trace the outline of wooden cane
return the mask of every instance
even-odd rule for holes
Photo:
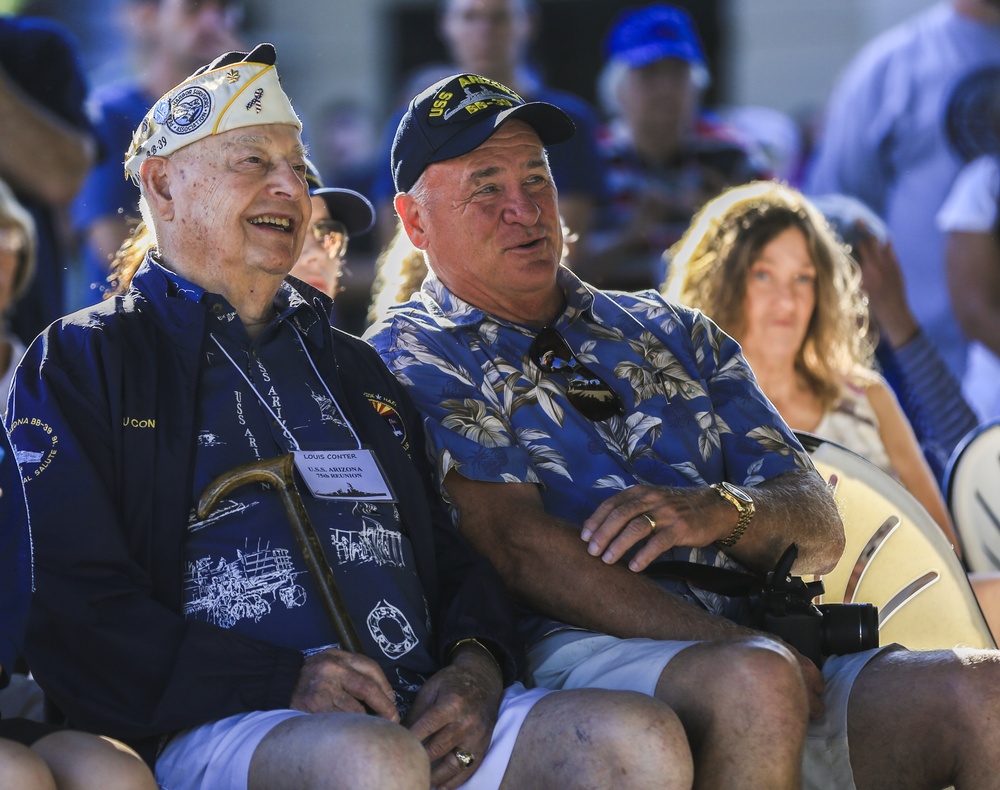
[[[363,654],[360,639],[348,612],[330,566],[322,550],[319,538],[311,521],[294,480],[294,457],[291,452],[275,458],[252,462],[238,466],[220,475],[205,488],[198,502],[197,517],[203,520],[209,515],[221,498],[243,485],[251,483],[262,483],[274,486],[279,492],[287,517],[310,572],[315,580],[323,603],[331,619],[343,649],[353,653]]]

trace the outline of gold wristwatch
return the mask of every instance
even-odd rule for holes
[[[724,482],[711,485],[721,496],[733,504],[739,512],[739,519],[731,534],[725,539],[716,542],[724,547],[731,547],[737,543],[745,532],[755,513],[755,506],[753,500],[746,491],[728,482]]]

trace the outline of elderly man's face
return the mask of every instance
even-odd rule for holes
[[[168,259],[190,271],[191,266],[211,277],[237,276],[251,269],[268,274],[285,276],[300,254],[311,208],[305,177],[304,151],[298,131],[291,125],[271,124],[237,129],[201,140],[177,151],[168,160],[172,215],[166,227],[163,250]]]
[[[422,227],[413,242],[426,251],[439,277],[459,297],[490,310],[501,304],[517,305],[523,297],[535,299],[555,290],[555,276],[562,253],[562,234],[556,190],[539,137],[532,127],[523,121],[515,120],[503,124],[497,132],[477,149],[460,157],[430,165],[424,175],[427,197],[420,212]]]

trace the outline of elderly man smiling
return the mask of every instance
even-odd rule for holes
[[[509,610],[494,574],[454,533],[431,486],[419,421],[405,393],[368,346],[329,327],[329,298],[299,280],[285,280],[303,245],[311,212],[300,124],[278,82],[270,44],[223,56],[162,97],[142,122],[126,158],[126,171],[141,184],[144,216],[157,241],[124,294],[57,323],[32,345],[12,387],[11,425],[36,535],[37,590],[26,653],[41,685],[75,725],[127,739],[153,763],[161,787],[178,788],[391,788],[691,787],[692,764],[684,732],[669,707],[635,694],[598,692],[548,693],[513,684]],[[217,486],[220,476],[245,486]]]

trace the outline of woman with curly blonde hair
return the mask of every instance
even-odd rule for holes
[[[670,276],[664,290],[668,298],[701,309],[738,341],[765,394],[790,427],[837,442],[862,455],[898,479],[928,511],[955,546],[958,542],[941,493],[910,425],[889,386],[876,371],[860,271],[846,247],[839,242],[823,216],[800,192],[776,182],[756,182],[728,190],[704,206],[682,239],[671,250]]]

